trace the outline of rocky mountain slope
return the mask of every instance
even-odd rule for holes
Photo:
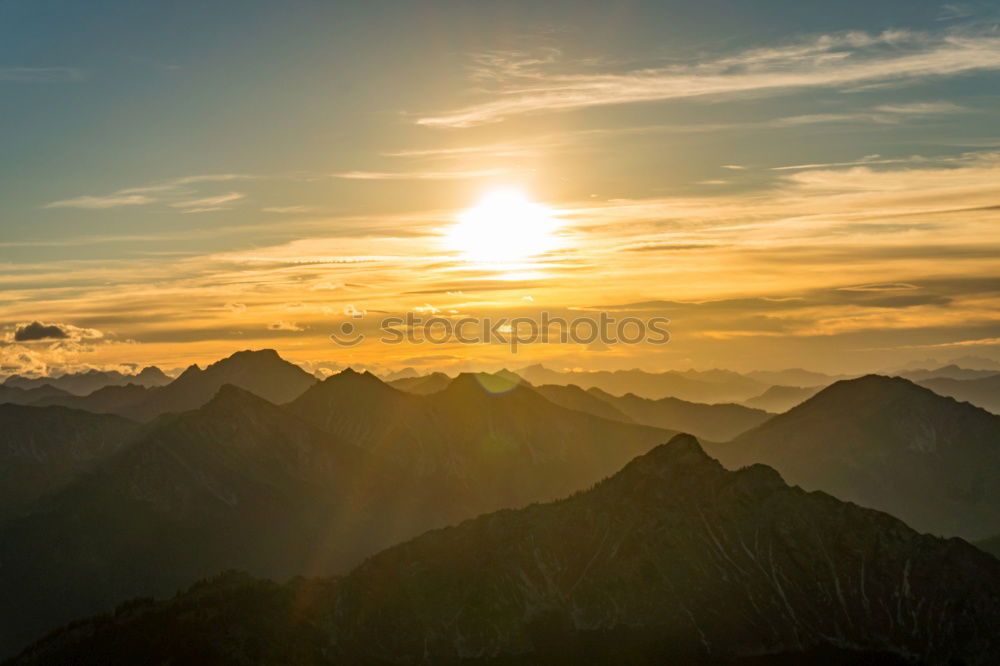
[[[315,385],[284,409],[228,384],[200,409],[157,417],[133,444],[28,517],[0,526],[0,581],[7,599],[0,602],[0,616],[17,617],[0,628],[0,650],[21,644],[33,634],[83,612],[96,612],[134,594],[160,594],[229,567],[269,576],[340,572],[378,549],[437,526],[493,510],[557,497],[593,483],[671,435],[663,430],[614,422],[558,407],[523,385],[499,394],[488,392],[474,375],[459,377],[443,393],[419,397],[395,390],[372,375],[346,372]]]
[[[773,465],[788,481],[810,489],[820,489],[844,499],[891,513],[919,530],[978,539],[1000,532],[1000,418],[981,409],[940,396],[904,379],[873,375],[837,383],[797,407],[712,450],[728,467],[759,463]]]
[[[0,615],[0,655],[50,628],[79,614],[96,612],[130,596],[169,593],[200,578],[234,566],[265,576],[285,577],[300,573],[335,573],[374,551],[435,526],[474,514],[463,488],[447,479],[417,478],[409,472],[359,448],[345,444],[246,391],[227,385],[202,409],[159,419],[134,443],[47,502],[42,509],[0,526]]]
[[[115,614],[73,624],[28,649],[13,664],[111,663],[300,664],[903,664],[908,663],[986,665],[1000,662],[1000,562],[961,540],[922,536],[890,516],[786,485],[772,468],[757,465],[731,473],[707,456],[691,436],[680,436],[632,462],[612,478],[562,501],[488,515],[424,535],[372,557],[342,580],[296,581],[284,587],[227,574],[166,602],[136,602],[121,606]]]
[[[38,500],[66,486],[111,457],[125,445],[138,428],[137,424],[117,416],[101,415],[58,407],[38,407],[2,404],[0,408],[0,522],[26,511]]]

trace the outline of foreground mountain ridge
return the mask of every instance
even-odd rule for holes
[[[374,555],[343,579],[294,582],[284,587],[230,575],[199,585],[171,601],[127,603],[113,615],[75,623],[27,649],[13,664],[128,663],[169,664],[182,657],[208,664],[269,663],[324,664],[621,664],[809,664],[906,663],[988,665],[1000,660],[1000,562],[961,540],[920,535],[891,516],[787,485],[773,469],[758,465],[731,472],[707,456],[692,436],[678,435],[589,490],[552,503],[496,512],[427,534]]]

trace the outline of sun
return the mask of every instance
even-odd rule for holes
[[[516,264],[551,251],[557,246],[555,234],[559,222],[551,209],[544,205],[530,201],[520,190],[513,188],[503,188],[488,192],[472,207],[458,214],[456,224],[448,231],[447,242],[450,249],[460,252],[465,260],[473,263]]]

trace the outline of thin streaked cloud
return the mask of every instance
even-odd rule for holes
[[[792,90],[823,87],[841,87],[888,82],[905,83],[935,77],[960,75],[976,71],[1000,69],[1000,38],[993,34],[932,34],[901,31],[887,31],[877,35],[862,33],[824,36],[808,42],[775,49],[757,49],[699,64],[605,73],[561,73],[552,71],[560,62],[552,53],[543,58],[509,54],[497,55],[479,65],[475,77],[494,83],[491,100],[418,118],[417,123],[425,126],[460,128],[495,122],[519,115],[642,102],[709,97],[736,94],[779,94]]]
[[[170,204],[171,207],[178,208],[190,213],[223,210],[230,208],[227,204],[231,204],[244,198],[246,195],[242,193],[232,192],[214,196],[178,201]]]
[[[43,207],[48,208],[74,208],[88,210],[100,210],[128,206],[145,205],[155,203],[157,199],[141,194],[130,194],[122,192],[102,196],[87,195],[51,202]]]
[[[244,174],[203,174],[181,177],[161,182],[123,188],[106,195],[85,195],[49,202],[42,208],[73,208],[85,210],[98,210],[129,206],[145,205],[162,202],[176,208],[195,208],[216,207],[242,197],[242,194],[232,193],[190,200],[177,200],[177,196],[183,196],[185,192],[189,193],[192,186],[210,183],[249,179],[254,177]]]

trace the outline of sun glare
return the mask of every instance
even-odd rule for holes
[[[447,241],[450,248],[460,252],[465,260],[476,263],[507,264],[522,262],[555,249],[556,239],[554,234],[558,222],[551,209],[541,204],[529,201],[521,191],[511,188],[490,191],[483,196],[475,206],[462,212],[448,234]]]

